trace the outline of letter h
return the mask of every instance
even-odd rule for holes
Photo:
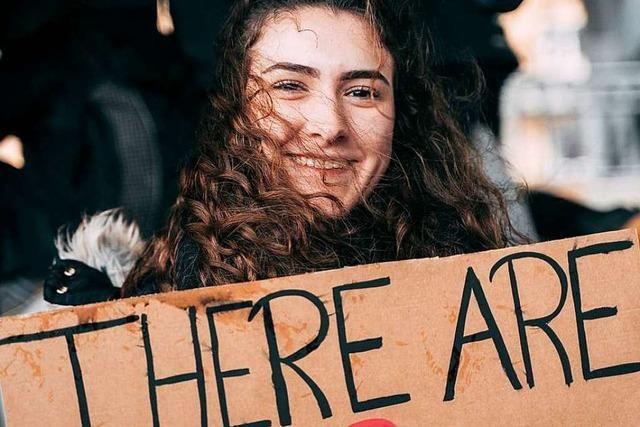
[[[194,307],[189,307],[188,312],[190,323],[194,354],[196,368],[195,372],[180,374],[160,379],[156,378],[152,352],[148,328],[148,323],[146,314],[142,314],[141,319],[141,326],[147,362],[149,393],[152,414],[153,426],[160,427],[159,421],[157,397],[157,387],[189,381],[195,380],[197,383],[200,408],[201,422],[202,427],[207,426],[207,412],[205,382],[200,344],[199,339],[196,322],[196,311]]]

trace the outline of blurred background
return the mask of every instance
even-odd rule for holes
[[[178,168],[194,145],[200,112],[213,81],[215,35],[222,24],[232,0],[173,1],[133,0],[8,0],[0,4],[0,314],[13,314],[42,309],[41,283],[55,254],[53,239],[60,226],[77,224],[82,215],[117,207],[138,223],[147,238],[161,227],[176,193]],[[440,73],[456,93],[471,76],[476,63],[485,74],[486,88],[478,108],[456,107],[462,124],[485,157],[488,173],[505,189],[516,226],[534,241],[616,229],[635,224],[640,194],[640,0],[424,0],[418,14],[431,30]]]
[[[525,0],[517,10],[499,17],[507,39],[519,61],[519,69],[507,79],[501,94],[501,130],[503,155],[511,163],[514,177],[525,180],[530,188],[547,190],[595,208],[608,209],[618,206],[640,206],[640,200],[640,61],[640,0]]]

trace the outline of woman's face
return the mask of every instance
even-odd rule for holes
[[[338,216],[349,211],[376,186],[389,165],[395,117],[393,82],[393,60],[388,51],[381,46],[371,28],[360,16],[344,11],[332,11],[324,7],[304,7],[291,12],[281,13],[266,23],[251,52],[250,74],[260,79],[272,101],[271,114],[264,114],[264,96],[253,97],[253,115],[260,127],[267,132],[277,144],[283,159],[283,165],[296,190],[303,194],[328,193],[336,197],[342,204],[342,212],[327,198],[313,199],[313,203],[329,216]],[[272,148],[264,146],[267,156],[275,158]]]

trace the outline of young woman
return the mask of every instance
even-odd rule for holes
[[[423,257],[443,256],[506,246],[510,228],[499,191],[483,176],[476,154],[453,119],[436,77],[431,73],[429,52],[407,19],[409,10],[399,10],[391,0],[245,0],[237,2],[225,29],[218,71],[218,87],[211,99],[211,108],[203,128],[199,152],[182,172],[179,196],[166,229],[150,243],[123,286],[123,296],[255,280],[357,264]]]

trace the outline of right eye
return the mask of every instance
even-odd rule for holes
[[[280,91],[287,92],[298,92],[305,91],[306,87],[301,82],[293,80],[284,80],[276,82],[272,86],[272,88]]]

